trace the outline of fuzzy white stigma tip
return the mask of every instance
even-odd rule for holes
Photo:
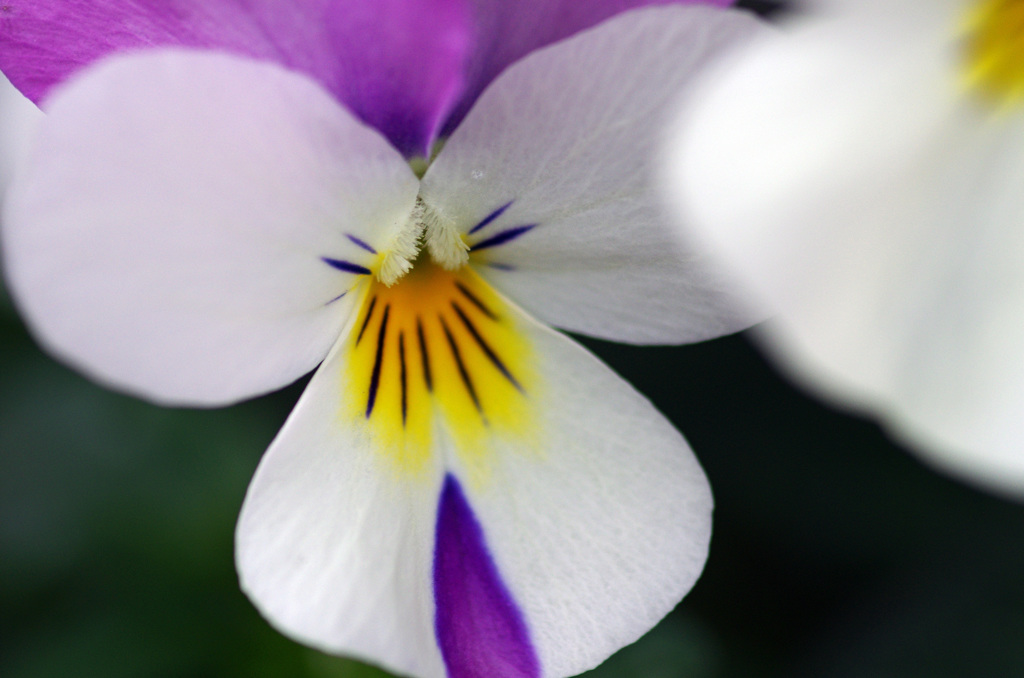
[[[454,221],[448,218],[441,212],[433,208],[424,206],[422,218],[425,228],[426,245],[433,260],[440,266],[446,270],[453,271],[460,269],[468,262],[469,245],[464,241],[456,226]]]
[[[405,225],[394,237],[392,241],[385,250],[377,274],[378,280],[385,285],[390,287],[409,271],[420,249],[424,226],[422,217],[423,211],[423,204],[418,198],[416,204]]]

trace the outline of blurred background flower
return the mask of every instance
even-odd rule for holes
[[[889,432],[936,465],[981,486],[1019,498],[1024,496],[1024,198],[1024,6],[1018,0],[825,0],[809,3],[772,37],[744,47],[694,94],[668,152],[671,190],[696,238],[710,245],[777,317],[758,333],[772,357],[799,382],[836,403],[877,416]]]

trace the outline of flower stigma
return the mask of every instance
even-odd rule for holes
[[[986,100],[999,106],[1015,105],[1024,101],[1024,0],[980,0],[973,5],[966,18],[964,29],[965,80],[969,88],[981,94]]]
[[[468,261],[469,246],[463,239],[454,222],[437,209],[426,205],[418,196],[415,206],[406,223],[385,250],[376,271],[377,280],[387,286],[393,285],[411,270],[414,261],[419,254],[424,240],[431,256],[436,263],[447,271],[456,271],[464,266]]]

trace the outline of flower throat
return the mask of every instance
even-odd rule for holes
[[[539,385],[533,352],[514,309],[468,266],[450,272],[424,253],[416,258],[399,281],[389,286],[378,280],[367,280],[360,311],[347,342],[350,369],[345,400],[348,422],[362,428],[402,471],[415,473],[427,466],[438,435],[445,436],[467,467],[486,473],[487,460],[481,457],[491,434],[515,438],[528,449],[530,432],[538,428],[532,397]]]

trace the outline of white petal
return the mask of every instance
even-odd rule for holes
[[[50,350],[103,382],[162,402],[200,404],[229,402],[282,386],[312,368],[326,353],[350,313],[348,298],[331,304],[357,277],[326,265],[321,256],[366,264],[375,256],[347,237],[381,246],[403,225],[413,206],[418,183],[401,157],[375,132],[359,123],[310,79],[276,66],[210,52],[148,51],[102,62],[47,100],[45,121],[25,171],[15,179],[4,215],[5,262],[15,297],[35,334]]]
[[[671,230],[653,187],[651,159],[660,142],[661,126],[679,93],[687,88],[690,78],[727,45],[749,38],[760,26],[750,15],[701,7],[656,7],[625,13],[589,31],[531,55],[509,68],[483,95],[434,161],[423,181],[423,200],[456,224],[471,245],[479,245],[498,234],[520,226],[537,225],[513,241],[472,253],[474,261],[494,264],[482,273],[540,319],[574,331],[637,343],[693,341],[731,332],[750,324],[754,317],[739,301],[731,285],[702,258],[681,245]],[[510,207],[482,229],[469,232],[495,210],[511,202]]]
[[[3,204],[3,196],[12,177],[16,165],[24,156],[33,133],[42,118],[42,112],[29,100],[25,97],[0,73],[0,208]]]
[[[429,678],[444,675],[442,661],[475,663],[481,645],[523,658],[519,668],[540,666],[540,675],[552,678],[573,675],[593,666],[652,627],[692,586],[707,559],[712,503],[708,482],[682,436],[641,395],[571,340],[539,324],[494,293],[471,270],[453,274],[435,268],[414,273],[391,288],[372,287],[352,332],[319,369],[297,408],[266,455],[250,487],[237,530],[237,561],[243,587],[270,621],[287,634],[324,649],[362,656],[401,673]],[[473,598],[430,569],[450,553],[434,539],[444,476],[456,478],[469,502],[455,533],[476,520],[482,528],[482,544],[454,557],[484,567],[504,602],[487,608],[494,598]],[[487,625],[494,620],[526,631],[495,637]],[[455,641],[439,651],[435,632]],[[443,604],[446,594],[473,599]],[[533,675],[532,669],[508,675]]]
[[[959,88],[954,2],[932,7],[920,2],[896,19],[884,12],[806,25],[741,55],[736,64],[695,93],[693,110],[682,123],[671,172],[689,220],[780,315],[763,336],[769,347],[800,379],[843,403],[877,412],[894,432],[935,460],[989,485],[1019,493],[1024,490],[1024,283],[1021,217],[1024,212],[1024,126],[1017,115],[991,115]]]
[[[410,476],[397,473],[386,451],[375,446],[362,428],[354,427],[341,415],[347,370],[344,351],[337,351],[320,366],[282,431],[266,453],[249,488],[236,531],[236,562],[242,587],[269,621],[289,636],[325,651],[355,656],[379,664],[396,673],[424,678],[444,678],[445,672],[434,636],[431,573],[435,522],[441,475],[438,457],[429,468]]]
[[[498,569],[526,618],[545,678],[575,675],[596,665],[617,649],[636,640],[672,609],[691,588],[705,565],[711,530],[712,497],[706,477],[682,436],[644,397],[583,348],[562,335],[524,318],[539,364],[542,381],[535,396],[543,415],[536,447],[524,447],[511,440],[495,439],[490,480],[466,485],[468,499],[484,529]],[[472,470],[455,462],[456,475],[472,477]]]

